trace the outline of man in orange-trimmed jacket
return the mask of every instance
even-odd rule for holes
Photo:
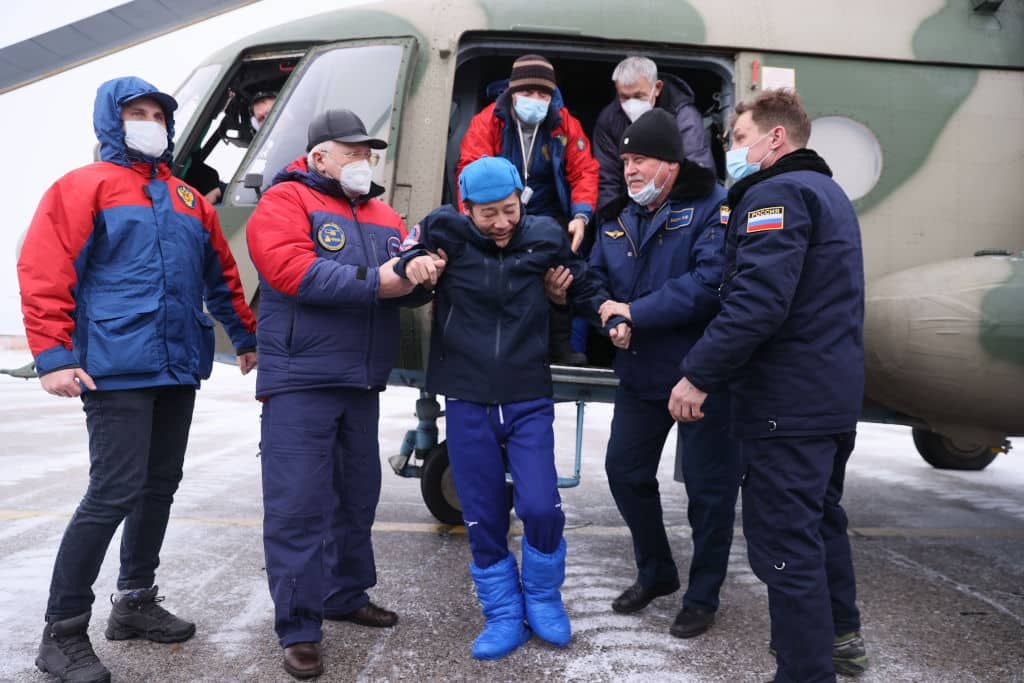
[[[514,62],[507,90],[473,118],[461,144],[457,175],[469,164],[483,156],[501,156],[512,162],[520,173],[524,184],[522,202],[527,215],[552,217],[567,229],[572,238],[571,245],[573,252],[579,249],[597,202],[599,168],[581,124],[565,107],[556,86],[554,68],[542,55],[523,55]],[[551,360],[582,365],[587,359],[569,346],[569,319],[567,314],[553,310],[551,322]]]

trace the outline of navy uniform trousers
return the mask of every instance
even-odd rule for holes
[[[692,532],[693,552],[683,606],[715,611],[719,604],[719,591],[726,575],[735,519],[735,506],[741,475],[739,446],[728,434],[729,401],[727,393],[708,396],[704,406],[705,418],[695,423],[679,423],[679,438],[682,442],[682,469],[688,500],[687,513]],[[638,398],[620,386],[617,391],[605,466],[613,498],[632,535],[639,583],[645,587],[678,581],[678,574],[664,526],[657,474],[660,459],[669,430],[676,423],[668,412],[667,399],[650,400]]]
[[[743,479],[743,525],[751,568],[768,587],[772,642],[777,650],[777,683],[812,683],[836,680],[831,656],[834,638],[860,629],[860,618],[855,603],[855,580],[847,531],[847,516],[840,504],[847,461],[854,447],[855,431],[836,435],[743,439],[740,444],[746,470]]]
[[[370,601],[365,591],[377,583],[371,534],[381,483],[378,435],[379,391],[350,389],[323,389],[274,394],[264,402],[261,427],[261,455],[264,510],[264,545],[269,585],[275,608],[275,629],[283,648],[299,642],[320,642],[323,612],[343,614],[356,610]]]
[[[557,486],[557,475],[554,462],[553,401],[547,398],[499,405],[489,405],[448,398],[446,402],[446,439],[452,475],[461,506],[474,564],[481,569],[491,566],[508,555],[507,539],[509,524],[504,461],[501,446],[505,446],[509,469],[513,482],[513,502],[517,515],[523,522],[526,539],[533,548],[545,554],[556,552],[562,538],[565,519]]]

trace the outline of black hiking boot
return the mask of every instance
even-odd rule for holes
[[[187,640],[195,634],[195,625],[177,617],[159,605],[164,598],[157,596],[158,586],[136,590],[121,597],[111,596],[112,607],[105,635],[108,640],[122,640],[136,638],[142,638],[161,643],[175,643]]]
[[[38,655],[35,662],[39,670],[57,677],[63,683],[109,683],[111,679],[110,672],[100,661],[94,651],[87,633],[91,612],[87,612],[78,616],[59,621],[48,623],[44,629]]]

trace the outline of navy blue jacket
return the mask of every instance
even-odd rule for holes
[[[395,270],[403,277],[408,260],[440,248],[446,252],[449,260],[437,285],[426,386],[428,391],[449,397],[485,404],[505,404],[552,396],[552,379],[547,361],[549,304],[542,281],[547,268],[565,264],[575,277],[569,291],[570,304],[596,323],[598,307],[609,298],[598,280],[590,273],[584,260],[571,252],[566,232],[550,217],[524,216],[515,229],[508,245],[502,249],[477,229],[471,219],[447,205],[433,211],[411,230]],[[612,318],[609,327],[623,320]]]
[[[346,197],[337,181],[308,170],[305,156],[301,157],[276,176],[247,223],[246,233],[250,254],[260,277],[257,396],[261,398],[288,391],[324,388],[384,388],[399,347],[399,305],[422,305],[428,298],[412,296],[378,300],[379,266],[397,254],[406,233],[398,213],[376,198],[384,189],[374,183],[370,192],[353,202]]]
[[[710,392],[729,383],[733,394],[733,433],[739,437],[830,434],[854,430],[862,406],[864,379],[863,330],[864,304],[864,275],[859,224],[854,209],[823,160],[811,150],[796,150],[767,169],[737,183],[728,193],[731,210],[726,247],[726,272],[722,290],[722,309],[683,361],[683,373],[696,387]]]
[[[659,208],[652,212],[632,201],[628,202],[619,215],[600,224],[590,258],[590,266],[605,284],[612,299],[630,304],[632,320],[632,339],[628,350],[617,349],[614,367],[623,387],[638,397],[646,399],[667,399],[673,386],[682,378],[680,363],[719,308],[718,287],[722,278],[725,225],[721,222],[726,193],[709,171],[689,162],[685,162],[669,197]]]
[[[616,97],[601,110],[594,127],[593,136],[594,155],[599,165],[599,182],[597,208],[604,213],[609,204],[626,194],[622,163],[619,154],[619,143],[630,122]],[[709,136],[703,125],[703,118],[694,104],[694,93],[685,81],[670,74],[660,76],[664,84],[655,106],[665,109],[674,116],[683,140],[683,147],[686,158],[714,172],[715,165],[711,151]]]

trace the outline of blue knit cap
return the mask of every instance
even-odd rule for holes
[[[466,166],[459,177],[459,188],[462,199],[472,201],[475,205],[502,200],[517,190],[523,191],[523,183],[515,166],[505,158],[484,156]]]

